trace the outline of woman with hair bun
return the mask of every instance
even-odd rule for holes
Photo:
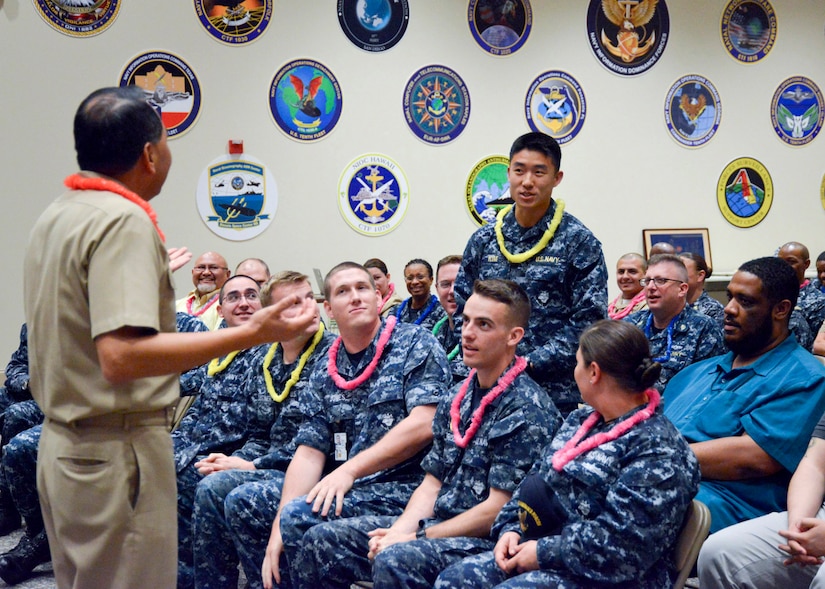
[[[657,589],[672,586],[673,570],[672,551],[688,506],[698,490],[700,475],[697,459],[679,432],[663,414],[659,393],[652,388],[662,367],[651,359],[648,343],[642,331],[628,322],[601,320],[581,333],[574,378],[587,405],[572,412],[498,517],[491,532],[498,541],[493,552],[470,557],[442,572],[435,586],[439,589],[476,587],[594,589]]]

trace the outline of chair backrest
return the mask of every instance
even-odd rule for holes
[[[690,575],[691,571],[697,560],[702,545],[709,533],[711,518],[710,512],[707,506],[699,500],[694,499],[689,507],[674,550],[674,561],[678,575],[673,585],[673,589],[683,589],[686,581]]]

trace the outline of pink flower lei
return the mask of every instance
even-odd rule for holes
[[[395,289],[394,283],[389,283],[388,288],[387,295],[379,302],[378,306],[379,312],[383,310],[384,306],[394,293]]]
[[[193,311],[194,302],[197,298],[196,294],[191,295],[187,302],[187,313],[194,316],[199,317],[204,314],[207,310],[217,302],[219,298],[219,293],[216,293],[200,308],[196,311]]]
[[[652,417],[660,401],[660,395],[656,389],[651,388],[646,391],[649,401],[645,408],[640,410],[630,417],[613,426],[609,431],[598,433],[579,444],[582,439],[595,425],[602,415],[595,411],[585,420],[571,439],[553,455],[552,460],[553,469],[560,472],[565,465],[580,455],[593,449],[600,445],[614,440],[627,432],[637,424]]]
[[[610,319],[617,320],[622,319],[630,314],[635,306],[645,299],[645,294],[644,289],[636,294],[622,310],[617,312],[615,309],[617,301],[621,298],[621,294],[608,305],[608,315]]]
[[[160,237],[161,241],[165,243],[165,236],[159,227],[156,214],[150,204],[135,193],[129,190],[121,184],[112,180],[96,177],[85,177],[79,174],[74,174],[67,177],[64,181],[64,185],[69,188],[75,190],[89,190],[106,191],[117,194],[123,197],[138,206],[146,212]]]
[[[459,432],[460,412],[460,406],[477,371],[473,369],[465,380],[452,402],[450,411],[451,421],[451,427],[456,445],[460,448],[466,448],[477,432],[481,425],[486,408],[510,386],[518,375],[527,368],[527,361],[522,357],[516,357],[514,365],[500,377],[496,386],[483,397],[479,406],[473,413],[470,426],[462,437]]]
[[[393,316],[386,319],[386,324],[378,340],[374,357],[361,374],[352,380],[348,381],[341,377],[337,368],[337,361],[338,353],[341,343],[341,337],[336,338],[329,350],[327,367],[328,373],[337,387],[346,390],[353,390],[368,380],[374,371],[381,357],[394,329],[397,320]]]

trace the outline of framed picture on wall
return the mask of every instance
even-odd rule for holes
[[[659,243],[666,243],[672,245],[677,255],[684,252],[692,252],[703,256],[708,266],[712,268],[712,261],[709,237],[709,232],[707,228],[698,228],[694,229],[643,229],[644,254],[646,258],[650,258],[650,251],[653,246]]]

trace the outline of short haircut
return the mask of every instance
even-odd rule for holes
[[[781,252],[783,250],[799,250],[802,256],[803,260],[809,260],[810,256],[808,248],[804,244],[795,241],[791,241],[784,244],[779,248],[778,252]]]
[[[436,273],[436,277],[440,269],[444,266],[456,264],[460,265],[463,260],[463,255],[448,255],[439,260],[437,264]]]
[[[704,257],[699,254],[691,252],[683,252],[679,254],[679,258],[684,258],[692,260],[695,263],[697,270],[704,271],[705,275],[705,279],[711,278],[712,270],[708,265]]]
[[[269,306],[273,302],[271,297],[274,290],[280,286],[305,282],[311,286],[308,276],[296,271],[287,270],[279,272],[271,276],[269,280],[261,287],[260,295],[262,306]]]
[[[583,361],[588,365],[594,361],[603,372],[614,378],[621,388],[634,392],[641,392],[653,386],[661,372],[661,365],[652,360],[648,340],[640,329],[631,323],[624,321],[607,320],[598,320],[583,331],[580,337],[579,344]]]
[[[648,269],[653,266],[664,263],[669,263],[676,266],[683,282],[687,282],[688,276],[686,266],[680,257],[674,254],[656,254],[649,259],[647,265]]]
[[[759,258],[746,262],[739,267],[738,271],[750,273],[759,278],[762,284],[762,291],[772,307],[783,300],[789,300],[792,308],[796,306],[799,293],[799,283],[796,273],[790,265],[780,258],[771,256]]]
[[[404,270],[406,271],[407,268],[412,265],[421,265],[425,266],[429,274],[429,278],[434,278],[433,269],[430,263],[423,259],[419,258],[416,258],[411,260],[405,265]]]
[[[818,256],[816,260],[816,263],[820,262],[825,261],[825,251],[822,251]]]
[[[229,277],[226,281],[225,281],[221,288],[219,292],[219,303],[223,305],[224,298],[224,294],[230,282],[240,278],[244,278],[252,281],[255,285],[255,287],[260,294],[260,288],[255,280],[249,276],[240,274]]]
[[[253,262],[258,263],[263,266],[267,275],[270,276],[271,272],[269,267],[267,263],[262,259],[258,258],[250,257],[252,258],[247,258],[238,263],[235,269],[236,272],[242,265],[248,262]]]
[[[130,170],[138,161],[146,144],[159,142],[166,131],[162,122],[156,111],[147,103],[143,92],[135,86],[102,88],[92,93],[79,106],[74,119],[74,137],[79,168],[110,176],[118,176]]]
[[[474,281],[472,294],[491,299],[504,304],[508,307],[512,324],[527,329],[531,312],[531,303],[525,291],[514,281],[503,279],[494,279],[482,280],[478,279]]]
[[[559,145],[553,137],[539,132],[531,132],[518,137],[513,143],[510,150],[509,157],[511,161],[515,154],[524,150],[535,151],[541,153],[550,159],[554,163],[557,173],[560,169],[561,159],[561,150]]]
[[[342,271],[350,269],[355,269],[360,270],[365,273],[373,289],[376,288],[374,280],[372,276],[365,267],[355,262],[349,261],[345,261],[333,267],[326,275],[324,281],[324,295],[327,300],[330,298],[331,292],[331,280],[334,275]]]
[[[635,260],[641,263],[643,272],[647,270],[648,264],[647,260],[640,254],[635,252],[631,252],[625,254],[620,257],[618,261],[627,260]]]
[[[373,268],[379,269],[385,276],[389,274],[388,269],[385,263],[381,259],[377,258],[371,258],[363,264],[364,268],[368,269]]]

